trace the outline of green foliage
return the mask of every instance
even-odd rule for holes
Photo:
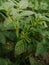
[[[48,65],[49,61],[49,56],[47,58],[43,57],[47,54],[49,55],[49,4],[49,0],[0,0],[0,65]],[[42,56],[42,60],[41,58]]]

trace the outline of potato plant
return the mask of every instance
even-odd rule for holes
[[[0,65],[49,65],[49,0],[0,0]]]

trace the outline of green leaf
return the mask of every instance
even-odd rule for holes
[[[5,37],[11,40],[12,41],[16,41],[16,35],[15,31],[5,31],[4,33]]]
[[[36,55],[44,55],[47,52],[47,47],[45,46],[45,43],[43,44],[43,42],[42,43],[39,43],[37,45]],[[45,41],[44,41],[45,42]]]
[[[15,21],[20,19],[21,18],[19,12],[22,10],[18,10],[14,8],[11,8],[11,12],[8,14],[10,14],[12,19]]]
[[[3,25],[6,31],[8,29],[13,29],[14,27],[14,21],[12,21],[12,19],[8,17],[9,18],[6,18]]]
[[[26,50],[26,42],[25,44],[23,40],[21,40],[17,42],[15,48],[15,54],[18,55],[19,55],[25,52]]]
[[[40,5],[40,9],[45,10],[48,8],[48,4],[45,2],[41,2]]]
[[[14,3],[10,1],[6,2],[5,0],[5,4],[4,2],[1,7],[5,9],[5,10],[9,12],[10,10],[14,5]]]
[[[1,43],[5,44],[6,42],[6,40],[4,35],[1,31],[0,33],[0,43]]]
[[[37,60],[32,56],[29,57],[30,65],[44,65],[44,63],[39,60]]]
[[[35,14],[35,12],[31,11],[27,10],[29,11],[21,11],[23,12],[19,14],[22,16],[29,16]]]
[[[0,5],[1,5],[8,0],[0,0]]]
[[[29,57],[30,63],[32,65],[36,65],[35,59],[33,57]]]
[[[28,0],[21,0],[18,4],[20,9],[26,9],[28,6]]]
[[[11,65],[12,63],[7,59],[0,58],[0,65]]]

